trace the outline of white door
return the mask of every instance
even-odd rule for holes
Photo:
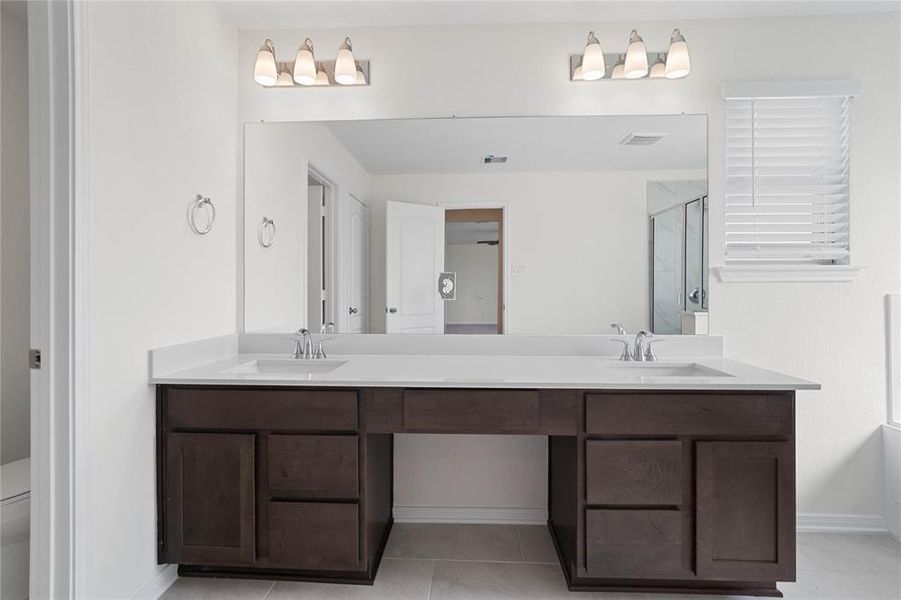
[[[323,208],[324,188],[320,185],[308,185],[307,205],[308,211],[307,223],[308,227],[307,246],[307,305],[308,309],[307,328],[317,332],[326,320],[327,313],[325,306],[326,297],[323,243],[324,239],[324,213]]]
[[[386,333],[444,333],[444,304],[438,293],[438,277],[444,266],[445,227],[444,208],[389,201],[386,208]]]
[[[369,281],[369,226],[368,207],[351,195],[350,200],[350,231],[349,250],[350,254],[348,307],[346,307],[348,316],[347,333],[368,333]]]

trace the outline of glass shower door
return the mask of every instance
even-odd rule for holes
[[[682,217],[683,207],[679,205],[666,210],[651,217],[651,236],[652,251],[651,255],[652,285],[651,293],[652,303],[652,331],[656,334],[681,334],[681,319],[683,287],[683,267],[682,263],[683,247],[683,221]]]

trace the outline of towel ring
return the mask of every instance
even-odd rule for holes
[[[197,194],[196,198],[192,201],[188,208],[187,215],[187,219],[189,227],[195,234],[204,235],[210,232],[213,228],[216,218],[216,211],[215,206],[210,198]],[[202,210],[209,214],[208,221],[204,227],[198,227],[197,220],[197,213]]]
[[[258,227],[257,233],[260,246],[264,248],[268,248],[272,246],[274,242],[276,231],[274,220],[264,216],[261,221]]]

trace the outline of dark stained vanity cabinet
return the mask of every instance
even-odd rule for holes
[[[549,526],[568,584],[572,590],[606,590],[717,593],[780,596],[776,582],[795,580],[794,392],[622,391],[495,389],[438,389],[193,386],[162,385],[158,387],[159,561],[178,563],[181,575],[261,577],[372,583],[392,525],[393,433],[531,434],[549,436]]]

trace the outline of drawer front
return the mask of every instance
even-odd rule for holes
[[[167,424],[171,428],[215,429],[221,431],[237,430],[304,431],[355,431],[357,427],[357,391],[332,390],[260,389],[212,389],[168,388],[166,404]]]
[[[332,435],[270,435],[268,446],[268,476],[270,494],[282,498],[313,498],[356,499],[358,495],[358,436]]]
[[[603,441],[591,440],[586,442],[586,492],[588,505],[663,505],[680,506],[682,502],[682,444],[678,441]]]
[[[586,398],[586,429],[589,434],[630,435],[735,435],[790,436],[793,431],[793,397],[791,393],[777,394],[721,394],[649,393],[617,393],[613,394],[588,394]]]
[[[679,576],[682,570],[682,513],[676,510],[597,510],[591,509],[586,511],[586,562],[589,575],[595,577],[646,578],[650,576]]]
[[[444,431],[484,433],[523,432],[536,431],[540,428],[540,405],[538,392],[533,390],[407,390],[404,394],[404,425],[406,429],[416,431]]]
[[[270,502],[268,535],[269,543],[269,559],[271,565],[314,570],[357,570],[360,566],[359,513],[357,503]]]

